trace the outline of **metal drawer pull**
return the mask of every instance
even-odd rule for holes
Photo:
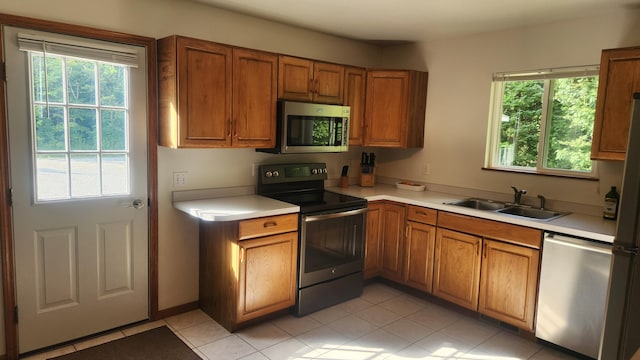
[[[264,228],[273,227],[277,226],[277,222],[273,221],[269,221],[271,222],[265,222],[263,225]]]

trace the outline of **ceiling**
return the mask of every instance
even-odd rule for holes
[[[471,34],[503,30],[511,28],[547,23],[589,16],[619,8],[627,8],[640,7],[640,0],[192,0],[220,8],[352,39],[384,43],[400,41],[420,42],[460,36]]]

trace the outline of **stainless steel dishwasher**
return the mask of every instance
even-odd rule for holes
[[[536,330],[535,337],[597,359],[602,335],[611,259],[611,245],[552,233],[545,233],[543,245],[538,300]]]

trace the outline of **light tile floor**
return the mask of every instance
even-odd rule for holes
[[[185,313],[159,321],[111,333],[107,335],[27,358],[31,360],[39,360],[64,354],[166,324],[170,328],[203,359],[217,360],[232,359],[256,360],[260,359],[339,360],[370,360],[375,359],[404,360],[518,360],[522,359],[543,360],[575,359],[574,357],[522,338],[495,326],[406,293],[381,283],[374,283],[366,286],[361,297],[300,318],[288,315],[235,332],[230,333],[200,310]]]

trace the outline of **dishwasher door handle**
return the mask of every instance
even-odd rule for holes
[[[596,252],[611,255],[612,253],[612,247],[605,245],[601,245],[597,243],[591,243],[586,240],[582,240],[554,235],[546,235],[544,241],[547,242],[554,243],[559,245],[577,248],[583,250]]]

